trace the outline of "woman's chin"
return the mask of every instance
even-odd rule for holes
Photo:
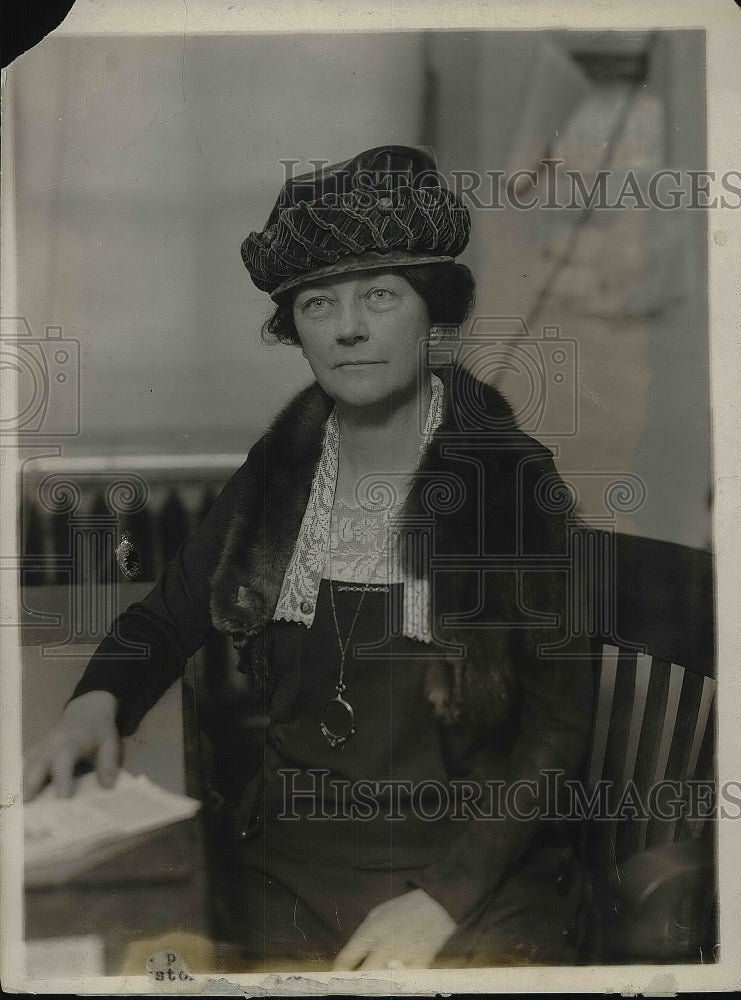
[[[333,396],[335,403],[345,410],[355,410],[359,411],[377,409],[386,405],[391,406],[393,398],[393,394],[389,391],[385,392],[339,393]]]
[[[395,387],[388,379],[383,377],[380,372],[373,370],[374,366],[345,366],[334,371],[330,384],[324,387],[337,403],[347,406],[367,407],[380,404],[385,400],[390,399],[394,393]]]
[[[388,404],[398,403],[404,398],[414,398],[418,388],[418,380],[393,379],[384,365],[372,365],[358,366],[348,365],[332,371],[332,376],[322,387],[339,405],[349,408],[370,408]]]

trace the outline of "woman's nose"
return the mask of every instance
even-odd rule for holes
[[[338,342],[351,346],[354,344],[368,339],[368,329],[362,311],[357,305],[348,303],[342,307],[339,313],[336,331],[336,338]]]

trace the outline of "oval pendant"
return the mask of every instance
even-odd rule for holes
[[[327,702],[322,713],[321,726],[321,731],[331,747],[343,746],[356,732],[354,725],[354,713],[350,704],[339,693]]]

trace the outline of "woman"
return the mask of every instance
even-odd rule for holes
[[[469,269],[454,262],[470,235],[468,211],[437,175],[435,161],[426,151],[390,145],[286,183],[264,230],[245,239],[241,253],[252,280],[277,303],[266,330],[283,342],[299,344],[317,380],[286,407],[143,602],[128,609],[92,660],[59,725],[27,769],[31,794],[50,772],[62,791],[68,791],[73,760],[92,755],[103,782],[114,780],[119,733],[130,733],[214,627],[231,634],[250,688],[250,712],[267,720],[257,754],[216,746],[238,777],[224,809],[224,900],[233,934],[243,943],[246,967],[376,968],[415,965],[567,960],[563,942],[564,900],[555,890],[554,850],[538,820],[550,770],[576,774],[584,753],[592,702],[583,644],[568,635],[563,560],[568,552],[568,526],[562,508],[547,502],[559,482],[548,451],[519,430],[506,400],[459,365],[433,363],[434,327],[461,326],[474,298]],[[147,662],[108,659],[127,642],[148,644]]]

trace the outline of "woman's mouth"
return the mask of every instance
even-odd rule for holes
[[[383,361],[362,360],[364,361],[352,361],[340,362],[335,365],[335,368],[356,368],[375,365],[383,364]]]

